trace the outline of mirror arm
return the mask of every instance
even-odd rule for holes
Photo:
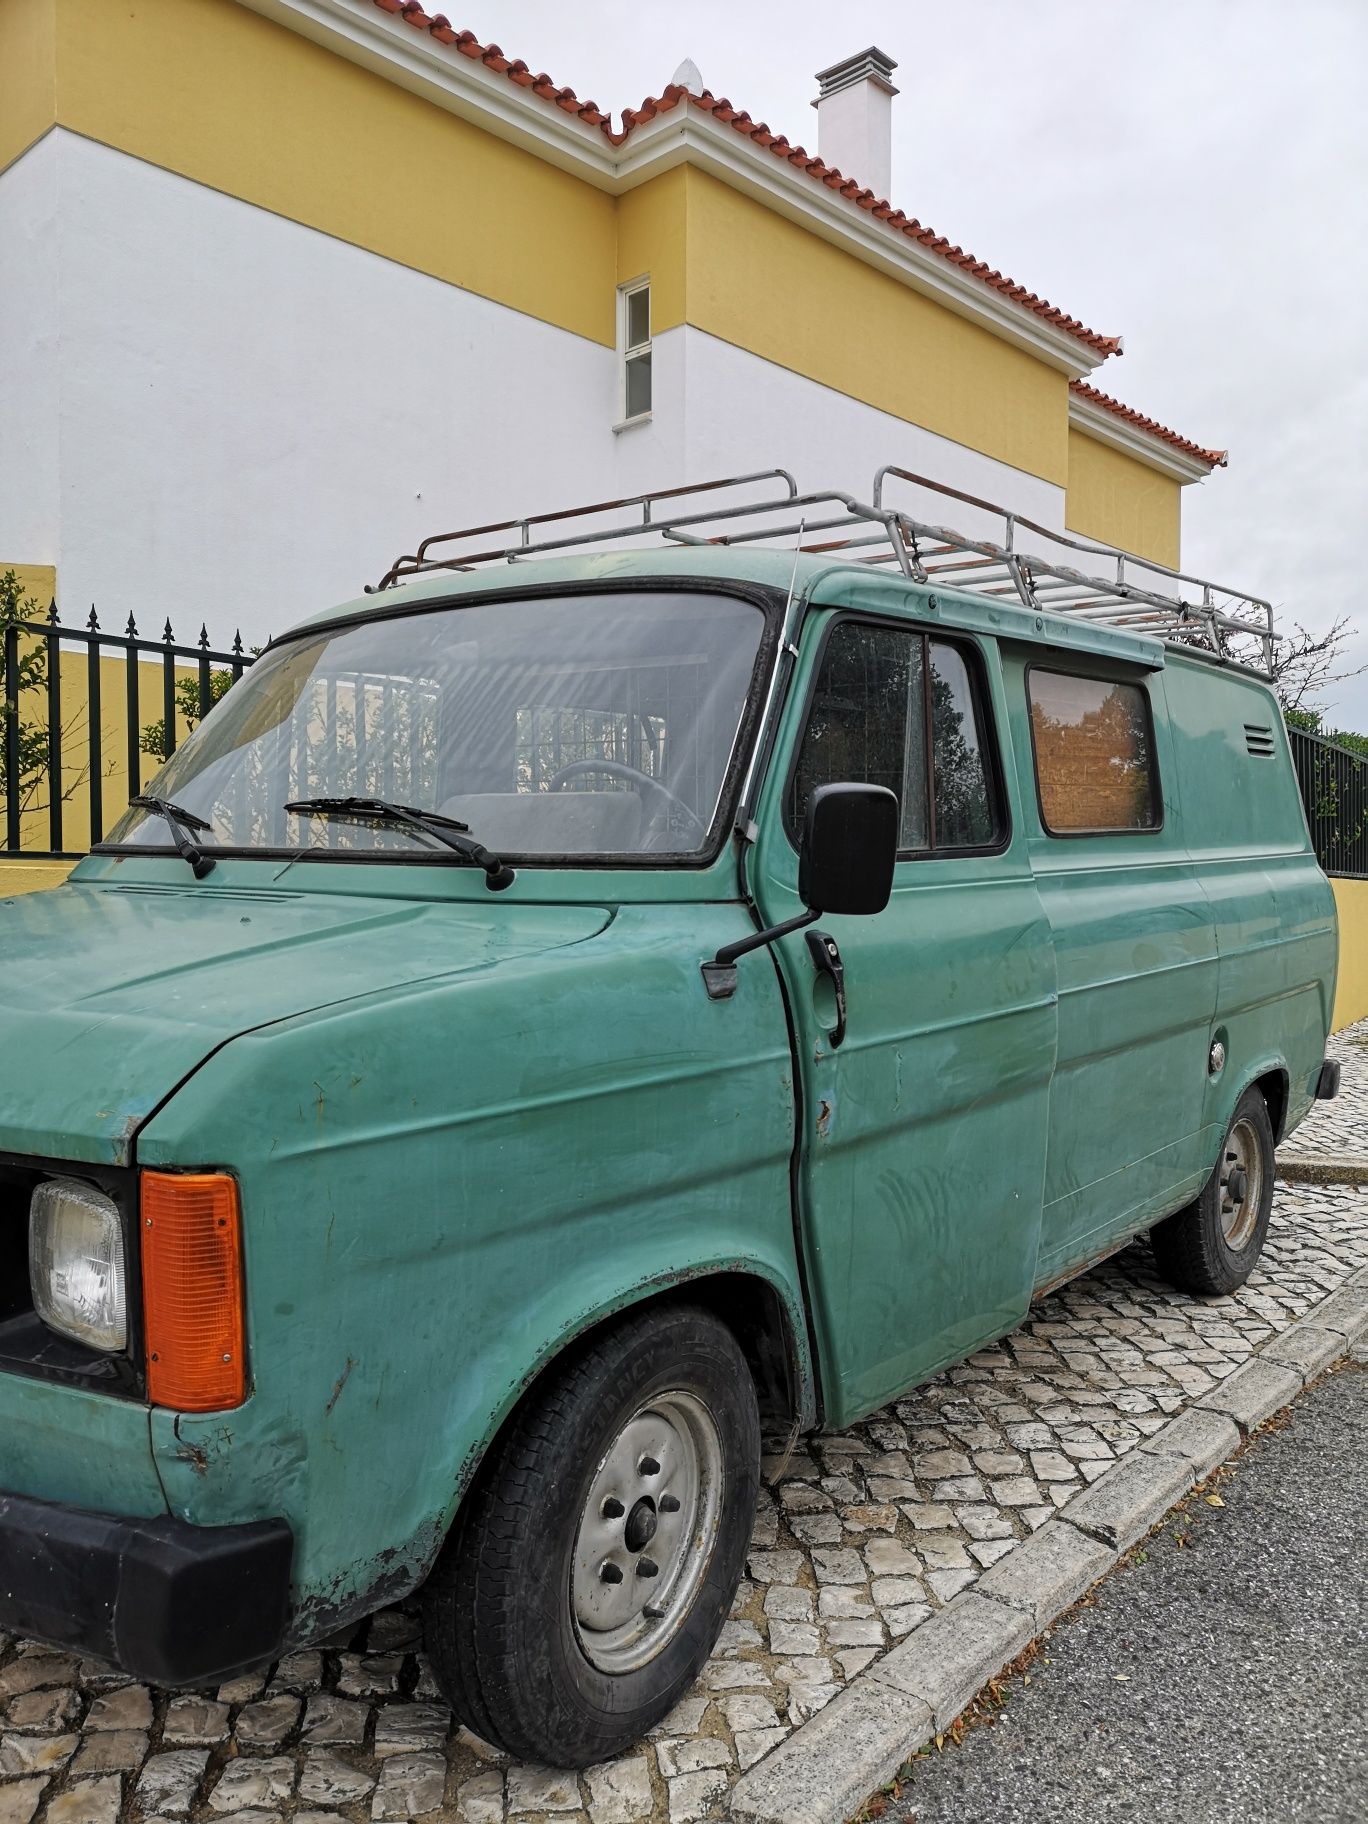
[[[713,960],[703,962],[700,967],[709,999],[729,998],[734,992],[737,984],[736,962],[738,958],[779,938],[815,923],[822,915],[820,910],[810,909],[792,919],[721,947]]]

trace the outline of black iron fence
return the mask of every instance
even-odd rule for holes
[[[51,860],[76,859],[97,841],[143,785],[145,768],[171,756],[183,729],[194,725],[254,660],[236,634],[229,651],[213,650],[205,627],[194,645],[178,643],[168,619],[160,639],[141,637],[131,614],[123,634],[102,630],[94,607],[84,628],[60,625],[54,601],[45,621],[6,617],[0,630],[0,799],[5,817],[1,854]]]
[[[1327,874],[1368,879],[1368,758],[1321,736],[1295,729],[1288,729],[1298,781],[1316,854]]]

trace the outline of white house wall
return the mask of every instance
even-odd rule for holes
[[[58,424],[59,304],[57,214],[57,160],[51,134],[0,175],[0,563],[51,564],[57,561],[59,513]]]
[[[147,631],[169,616],[183,638],[206,621],[213,636],[262,640],[304,614],[351,595],[429,532],[777,464],[793,469],[803,488],[833,486],[864,495],[878,466],[894,462],[1062,527],[1063,491],[690,328],[655,338],[653,420],[615,434],[617,366],[613,351],[58,129],[0,178],[0,242],[7,252],[0,294],[0,560],[57,562],[63,613],[83,615],[92,601],[110,628],[134,614]],[[926,517],[951,517],[942,501]]]
[[[264,638],[306,613],[354,594],[425,533],[579,496],[585,480],[585,425],[611,423],[615,357],[605,348],[80,138],[50,134],[60,164],[63,291],[60,424],[62,495],[59,583],[63,605],[97,602],[107,625],[134,611],[141,625],[169,614],[179,630]],[[604,448],[595,485],[608,486],[611,447]]]
[[[804,491],[833,487],[867,499],[878,468],[891,464],[1011,509],[1056,530],[1064,527],[1064,489],[792,372],[691,327],[685,331],[688,381],[687,461],[690,477],[756,469],[777,464],[789,468]],[[966,508],[898,483],[888,500],[934,522],[993,531]]]

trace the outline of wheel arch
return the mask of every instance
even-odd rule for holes
[[[1286,1067],[1280,1064],[1267,1069],[1252,1078],[1247,1087],[1257,1088],[1263,1096],[1267,1106],[1276,1144],[1280,1143],[1285,1135],[1290,1095],[1290,1074]]]
[[[461,1468],[444,1532],[449,1532],[484,1463],[521,1409],[573,1350],[584,1346],[613,1325],[650,1308],[687,1303],[703,1307],[724,1322],[736,1338],[754,1378],[763,1431],[788,1434],[812,1428],[819,1422],[820,1399],[803,1316],[786,1291],[752,1262],[701,1266],[637,1288],[634,1293],[585,1316],[546,1347],[493,1417],[480,1444]]]

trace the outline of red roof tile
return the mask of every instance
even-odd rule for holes
[[[1227,466],[1227,451],[1206,449],[1080,380],[1074,380],[1069,383],[1071,392],[1201,462],[1211,468]]]
[[[430,14],[415,0],[373,0],[373,4],[523,87],[602,131],[614,146],[623,143],[637,125],[685,103],[707,113],[828,188],[834,190],[881,221],[1105,357],[1121,350],[1121,338],[1101,335],[975,257],[861,185],[709,91],[697,96],[677,84],[669,86],[660,97],[648,97],[639,108],[623,110],[621,130],[613,130],[609,117],[592,101],[581,101],[570,88],[559,87],[545,74],[534,75],[523,61],[507,59],[498,46],[481,44],[472,32],[456,30],[443,14]],[[1161,433],[1182,447],[1195,449],[1161,428]]]

